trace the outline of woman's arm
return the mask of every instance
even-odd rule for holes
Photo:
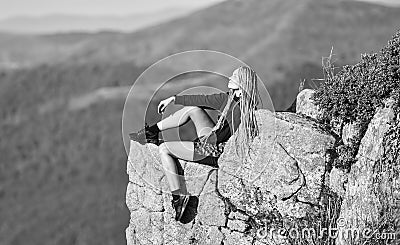
[[[217,110],[221,109],[226,103],[228,98],[228,94],[226,93],[216,93],[218,94],[204,95],[175,95],[174,98],[175,104],[178,104],[186,106],[193,106],[204,107],[208,109],[212,109]]]

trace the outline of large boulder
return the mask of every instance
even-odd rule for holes
[[[228,148],[221,157],[219,163],[219,171],[218,188],[220,193],[228,198],[235,204],[245,209],[249,206],[249,202],[247,190],[256,190],[265,196],[272,196],[277,202],[277,207],[280,212],[295,217],[304,217],[310,206],[305,204],[318,204],[326,170],[326,161],[329,150],[333,147],[335,139],[321,128],[318,124],[299,115],[291,113],[272,113],[267,111],[257,114],[261,133],[259,137],[255,138],[251,147],[250,158],[243,162],[234,153],[234,144],[232,140],[228,141]],[[290,209],[280,203],[290,201],[289,199],[297,201],[294,207]]]
[[[319,121],[322,120],[323,112],[319,106],[315,102],[313,98],[315,94],[315,90],[311,89],[305,89],[300,91],[296,99],[296,113],[304,115]],[[357,140],[360,135],[360,126],[355,123],[346,123],[342,128],[342,121],[334,118],[331,122],[332,132],[336,134],[337,138],[341,138],[344,144],[351,146],[353,142]],[[326,184],[330,189],[332,191],[338,195],[338,196],[343,197],[345,192],[345,185],[347,182],[348,174],[345,170],[337,168],[332,165],[332,169],[327,172],[325,177],[326,179]]]
[[[265,110],[258,110],[256,114],[261,134],[251,144],[250,157],[243,159],[236,155],[233,137],[228,141],[224,154],[219,158],[219,169],[188,162],[180,161],[185,178],[181,182],[193,197],[189,204],[188,212],[185,212],[182,223],[174,221],[174,211],[171,206],[171,197],[160,162],[157,146],[149,144],[143,146],[135,142],[131,142],[127,171],[129,175],[126,202],[131,214],[130,224],[126,231],[128,245],[134,244],[270,244],[272,239],[276,244],[290,244],[290,238],[271,230],[271,227],[277,227],[285,222],[295,222],[316,213],[315,207],[319,204],[322,189],[323,189],[329,152],[336,140],[314,121],[293,113],[275,113]],[[260,229],[264,232],[272,231],[270,236],[260,236]]]
[[[379,108],[371,121],[365,134],[363,137],[358,151],[356,163],[352,165],[348,178],[344,199],[341,206],[340,215],[338,222],[338,228],[340,228],[336,242],[337,245],[357,244],[369,237],[372,230],[368,231],[372,226],[379,226],[382,222],[381,217],[384,203],[380,197],[390,186],[380,184],[376,180],[390,175],[390,170],[380,169],[377,164],[384,158],[385,147],[383,143],[385,135],[388,131],[394,119],[394,113],[389,100],[384,108]],[[392,184],[397,182],[389,179],[388,183]],[[397,183],[397,189],[399,188]]]

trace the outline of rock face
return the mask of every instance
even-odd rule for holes
[[[388,187],[380,186],[376,187],[374,179],[378,173],[378,171],[375,166],[378,161],[383,158],[384,150],[383,140],[385,134],[388,130],[390,125],[394,118],[393,109],[389,106],[384,108],[380,108],[376,113],[368,126],[368,128],[361,142],[357,156],[357,162],[352,165],[348,178],[345,195],[341,208],[339,220],[341,229],[335,244],[355,244],[356,240],[363,239],[361,234],[367,225],[378,224],[381,222],[380,217],[383,205],[379,198],[379,193],[383,192]],[[353,228],[359,232],[359,238],[352,239],[347,231]],[[387,175],[389,174],[381,171],[380,175]]]
[[[325,171],[327,151],[333,146],[334,138],[319,128],[317,124],[306,119],[296,114],[288,113],[280,113],[275,115],[265,112],[258,115],[258,119],[260,123],[262,134],[254,140],[249,161],[241,162],[230,150],[234,149],[233,141],[228,142],[228,150],[221,156],[219,166],[220,166],[218,188],[221,194],[230,199],[232,203],[249,213],[254,215],[262,211],[259,207],[249,205],[249,199],[252,195],[251,190],[257,190],[260,195],[276,200],[276,207],[280,213],[299,218],[304,217],[310,206],[304,203],[318,205],[320,192],[322,187]],[[293,207],[289,208],[283,202],[288,202],[295,200]]]
[[[355,123],[349,123],[344,125],[342,133],[342,139],[344,144],[346,145],[350,145],[352,144],[352,140],[357,139],[360,135],[360,125],[359,125]]]
[[[261,134],[252,143],[249,157],[242,159],[236,155],[233,138],[228,141],[224,154],[220,157],[218,169],[190,162],[180,161],[180,172],[185,174],[181,179],[181,187],[192,195],[181,222],[175,222],[168,186],[162,169],[157,146],[150,144],[143,146],[132,141],[127,168],[129,179],[126,197],[126,203],[131,213],[130,224],[126,230],[127,244],[135,244],[326,244],[334,241],[331,237],[324,240],[295,239],[289,229],[320,228],[312,225],[323,225],[323,228],[339,228],[335,242],[338,245],[358,244],[365,241],[375,244],[374,240],[363,239],[365,228],[374,228],[385,225],[398,233],[400,225],[400,174],[399,148],[400,128],[400,115],[394,120],[393,101],[388,100],[384,107],[378,110],[369,124],[366,132],[362,137],[359,125],[348,124],[334,134],[337,140],[339,135],[345,145],[352,145],[358,137],[362,138],[358,151],[356,162],[351,167],[350,173],[332,166],[333,158],[338,157],[333,149],[340,146],[333,136],[321,128],[318,122],[319,113],[311,98],[313,91],[303,91],[303,96],[299,93],[297,108],[299,114],[286,112],[274,113],[260,109],[256,114]],[[394,241],[393,233],[387,233],[389,242]],[[389,156],[391,161],[384,162]]]
[[[300,220],[316,213],[315,208],[319,203],[324,183],[329,152],[336,140],[314,121],[293,113],[274,113],[261,109],[256,114],[261,134],[255,138],[251,146],[250,157],[243,161],[235,154],[233,136],[228,142],[224,154],[220,157],[218,169],[189,162],[180,161],[185,178],[181,183],[192,196],[181,223],[175,221],[168,186],[162,169],[157,146],[149,144],[144,146],[132,141],[127,166],[129,178],[126,197],[126,203],[131,213],[130,225],[126,230],[127,244],[269,244],[273,241],[277,244],[290,244],[290,238],[272,230],[282,224],[289,224],[294,220]]]
[[[318,120],[321,119],[322,113],[322,112],[319,107],[315,104],[312,98],[313,98],[315,91],[311,89],[305,89],[301,91],[300,91],[298,95],[297,94],[296,113],[298,113],[303,114],[310,117]]]

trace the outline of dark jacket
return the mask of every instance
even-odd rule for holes
[[[224,93],[220,93],[208,95],[175,95],[175,104],[178,104],[186,106],[197,106],[201,108],[207,109],[218,110],[221,114],[228,100],[228,92]],[[239,104],[240,98],[235,97],[233,102],[232,102],[223,125],[216,131],[216,142],[211,142],[209,143],[217,143],[226,142],[230,137],[237,129],[240,123],[240,108]],[[211,137],[210,138],[214,138],[215,141],[215,137]]]

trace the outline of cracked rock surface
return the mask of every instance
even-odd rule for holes
[[[286,236],[271,232],[272,236],[260,236],[259,230],[266,232],[271,228],[287,220],[301,219],[315,212],[314,206],[318,205],[326,173],[326,154],[333,146],[336,140],[329,133],[324,131],[316,122],[294,113],[275,113],[265,110],[258,110],[256,114],[261,134],[255,138],[251,146],[250,157],[243,162],[235,155],[233,137],[228,141],[225,151],[219,160],[219,168],[217,169],[195,163],[180,161],[184,175],[185,188],[194,197],[181,223],[174,220],[174,211],[171,205],[171,198],[158,153],[158,147],[151,144],[141,145],[132,141],[128,159],[127,170],[129,180],[126,196],[126,203],[131,213],[130,223],[126,231],[127,244],[272,244],[290,244]]]
[[[296,113],[303,114],[310,117],[318,120],[321,119],[322,115],[322,111],[314,102],[313,97],[315,93],[315,91],[311,89],[305,89],[301,91],[300,91],[298,95],[297,94],[296,109]]]
[[[372,119],[364,136],[361,141],[357,156],[357,161],[351,168],[349,175],[343,202],[340,211],[340,223],[338,235],[336,240],[336,244],[341,245],[349,245],[357,242],[362,243],[360,240],[366,238],[361,235],[355,239],[348,235],[348,230],[353,229],[360,232],[364,232],[369,225],[374,224],[379,224],[383,222],[380,216],[384,213],[383,206],[388,200],[381,200],[379,196],[391,191],[392,184],[399,183],[398,180],[389,180],[384,182],[385,176],[390,176],[389,171],[381,170],[375,166],[384,156],[384,148],[383,141],[385,133],[389,130],[390,123],[394,120],[394,112],[391,106],[386,107],[379,108]],[[373,179],[379,177],[379,185]],[[400,189],[398,184],[394,188]]]

